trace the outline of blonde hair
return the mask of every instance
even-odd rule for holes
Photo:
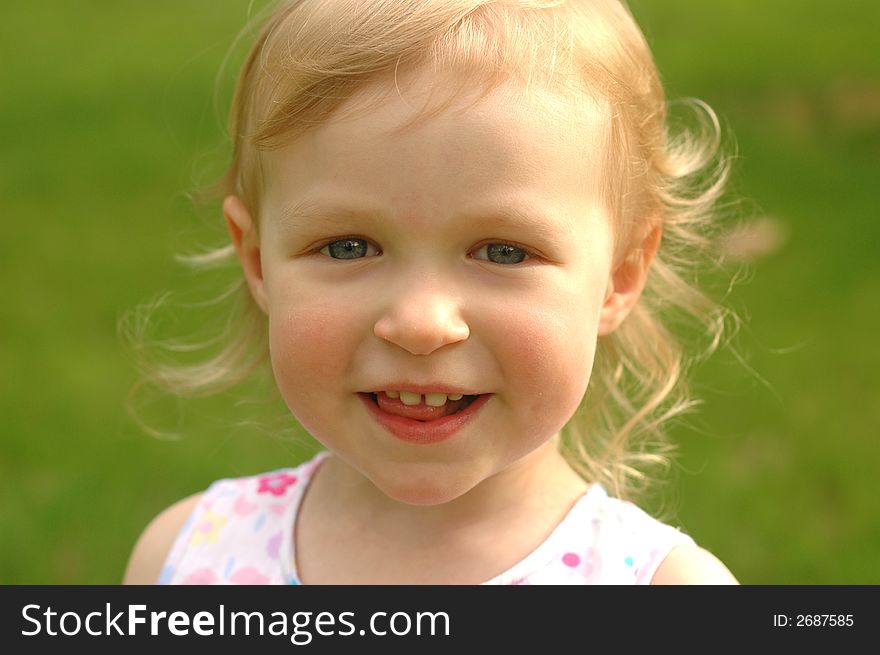
[[[662,226],[662,245],[653,262],[641,300],[613,334],[600,338],[592,378],[580,407],[563,432],[561,448],[584,478],[601,482],[620,497],[632,497],[648,479],[647,468],[668,462],[670,448],[662,426],[695,405],[683,376],[695,354],[687,355],[668,325],[681,317],[693,319],[708,338],[705,355],[719,347],[729,313],[689,282],[701,262],[712,262],[715,207],[728,175],[729,165],[719,153],[720,131],[716,115],[705,105],[693,100],[699,127],[673,134],[668,124],[667,103],[649,47],[626,6],[615,0],[286,0],[275,7],[255,41],[238,78],[229,123],[233,151],[231,165],[216,191],[241,196],[259,225],[262,178],[261,154],[327,119],[360,90],[379,79],[396,80],[400,71],[425,68],[453,74],[463,88],[476,82],[488,91],[509,80],[559,93],[574,100],[589,98],[609,109],[605,199],[615,223],[615,264],[638,253],[638,246],[653,227]],[[211,393],[242,382],[267,359],[266,320],[242,280],[237,286],[237,315],[228,325],[226,347],[206,360],[192,365],[159,364],[143,359],[143,380],[183,396]],[[231,245],[190,259],[197,266],[235,258]]]

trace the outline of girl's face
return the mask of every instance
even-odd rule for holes
[[[528,96],[511,85],[478,100],[475,93],[407,131],[397,129],[418,114],[432,80],[422,75],[399,95],[392,89],[378,106],[332,119],[266,157],[266,186],[256,252],[260,263],[248,276],[256,298],[268,313],[272,367],[282,396],[303,427],[391,498],[414,504],[438,504],[457,498],[547,443],[572,416],[587,388],[598,334],[613,329],[627,309],[615,293],[611,272],[612,234],[607,211],[599,204],[605,116],[597,107],[574,107],[555,95]],[[477,409],[459,429],[439,440],[395,434],[378,416],[373,392],[409,390],[426,393],[433,389],[483,395]]]

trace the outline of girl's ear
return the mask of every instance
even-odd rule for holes
[[[644,287],[651,262],[659,247],[661,238],[662,228],[657,225],[645,238],[642,243],[631,251],[611,274],[600,314],[598,330],[599,336],[608,335],[618,328],[638,301]]]
[[[251,215],[241,198],[231,195],[225,198],[223,202],[223,211],[233,244],[240,260],[246,280],[253,298],[263,312],[268,313],[268,308],[262,271],[260,247],[258,235]]]

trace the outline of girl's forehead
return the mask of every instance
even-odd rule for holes
[[[553,122],[560,132],[574,124],[599,125],[607,122],[604,104],[599,97],[582,90],[565,90],[529,85],[522,81],[510,79],[501,82],[460,77],[453,71],[440,73],[424,70],[418,70],[398,75],[391,79],[377,79],[362,88],[340,107],[330,120],[341,121],[370,115],[387,117],[388,127],[395,131],[406,132],[440,116],[455,120],[465,118],[487,119],[501,123],[538,117]]]
[[[428,148],[439,143],[450,153],[474,147],[490,146],[516,154],[536,149],[558,148],[578,151],[584,162],[594,161],[606,142],[609,122],[607,109],[594,98],[586,94],[573,95],[545,89],[528,88],[519,81],[490,86],[475,83],[463,84],[450,76],[438,76],[419,71],[390,80],[376,80],[358,91],[324,122],[299,135],[286,147],[269,153],[269,158],[278,161],[295,152],[319,158],[323,155],[338,157],[348,151],[369,150],[369,145],[386,150],[396,147]]]

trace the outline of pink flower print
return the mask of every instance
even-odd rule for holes
[[[229,577],[229,581],[234,584],[245,585],[265,585],[269,584],[269,578],[261,574],[258,570],[249,566],[241,568],[236,571]]]
[[[593,562],[594,556],[594,552],[592,548],[587,548],[586,551],[580,554],[570,551],[563,554],[561,560],[567,570],[566,577],[572,579],[589,579],[592,577],[594,568]]]
[[[216,574],[209,568],[201,568],[192,572],[184,579],[183,579],[181,584],[186,585],[211,585],[216,583]]]
[[[276,496],[280,496],[284,494],[290,486],[297,482],[297,476],[286,472],[281,472],[272,474],[259,478],[258,483],[258,488],[257,493],[270,493]]]
[[[248,502],[246,494],[241,494],[236,500],[234,504],[234,509],[235,513],[241,516],[246,516],[254,511],[258,508],[257,504]]]
[[[656,572],[656,568],[667,552],[660,549],[652,549],[647,558],[640,565],[635,567],[634,572],[637,584],[649,584],[654,572]]]
[[[584,564],[582,569],[584,575],[588,580],[592,580],[595,568],[594,564],[596,560],[594,549],[590,547],[586,549],[584,556]]]
[[[190,539],[190,543],[194,545],[202,543],[215,543],[219,536],[219,532],[228,520],[226,516],[220,515],[210,511],[205,513],[202,518],[193,528]]]
[[[567,566],[573,568],[577,567],[581,561],[580,557],[576,553],[570,552],[566,552],[562,557],[562,562]]]

